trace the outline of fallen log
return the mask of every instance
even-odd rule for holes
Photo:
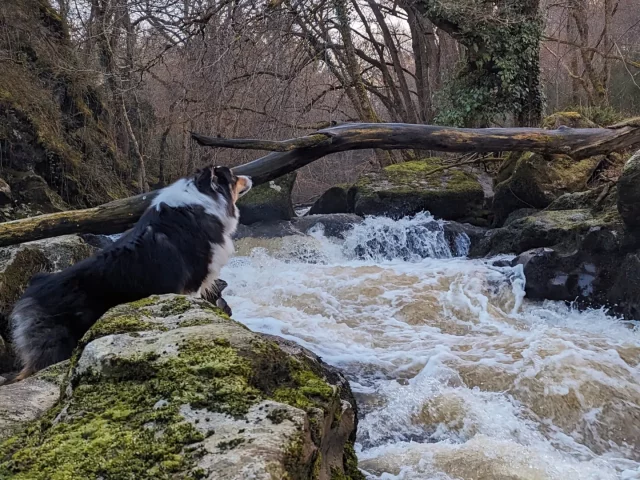
[[[200,144],[209,147],[267,150],[272,153],[233,169],[236,173],[251,176],[257,186],[307,165],[316,160],[329,154],[358,149],[379,149],[386,150],[405,149],[432,150],[446,152],[468,152],[529,151],[547,154],[567,154],[577,159],[623,150],[640,143],[640,122],[636,119],[609,128],[587,129],[560,128],[556,130],[521,128],[462,129],[425,125],[401,124],[344,124],[324,129],[304,137],[282,141],[273,141],[242,139],[225,139],[192,133],[193,138]],[[112,202],[93,208],[49,214],[0,224],[0,247],[72,233],[114,234],[124,231],[136,222],[148,206],[156,193],[152,192]]]

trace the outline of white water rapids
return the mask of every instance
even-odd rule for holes
[[[469,241],[462,235],[451,248],[441,230],[421,227],[429,219],[425,214],[396,222],[381,218],[370,218],[350,232],[344,241],[330,240],[317,231],[313,236],[266,240],[247,239],[236,242],[237,254],[221,275],[230,284],[224,295],[237,319],[254,330],[276,334],[299,342],[345,372],[356,394],[360,410],[357,451],[361,466],[369,479],[560,480],[640,479],[640,331],[631,324],[615,319],[598,310],[578,312],[556,302],[534,303],[524,299],[524,278],[521,268],[491,266],[495,260],[470,260],[463,258]]]

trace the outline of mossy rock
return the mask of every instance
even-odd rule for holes
[[[166,295],[116,307],[99,320],[82,340],[63,389],[65,396],[39,419],[26,424],[20,432],[0,443],[0,478],[39,480],[54,478],[214,479],[218,480],[245,479],[249,473],[253,479],[363,479],[356,466],[353,448],[356,421],[354,403],[346,380],[312,354],[271,337],[253,333],[205,301],[191,297]]]
[[[88,257],[95,252],[95,248],[90,246],[77,236],[72,235],[31,242],[15,246],[0,248],[0,335],[9,338],[7,318],[14,304],[22,294],[32,276],[38,273],[59,271]]]
[[[575,249],[580,244],[579,239],[593,229],[604,229],[615,232],[622,243],[627,236],[621,218],[613,207],[598,212],[588,209],[564,210],[546,210],[530,215],[515,219],[504,227],[491,230],[482,240],[472,254],[474,256],[505,254],[519,254],[531,249],[545,247],[557,247],[567,250]]]
[[[429,173],[442,165],[438,158],[425,159],[386,166],[381,172],[366,174],[359,179],[355,186],[357,190],[355,198],[355,213],[359,215],[379,215],[399,218],[427,210],[436,217],[448,220],[473,219],[481,212],[484,200],[483,189],[477,179],[470,174],[460,170],[450,169],[431,174]]]
[[[549,129],[556,129],[562,126],[572,128],[598,128],[598,125],[583,116],[577,112],[557,112],[545,118],[542,123],[542,128]]]
[[[527,152],[520,155],[516,160],[510,157],[510,168],[505,168],[504,172],[511,170],[511,175],[496,186],[493,202],[493,210],[495,214],[496,223],[500,226],[513,211],[524,208],[542,209],[547,207],[557,198],[563,194],[584,191],[591,176],[604,157],[599,156],[577,161],[566,155],[555,155],[549,156]]]
[[[3,158],[1,171],[12,170],[35,173],[44,179],[47,185],[67,203],[77,207],[103,203],[131,193],[120,180],[125,173],[118,165],[116,150],[108,125],[110,119],[98,89],[99,79],[80,65],[71,43],[67,26],[47,0],[3,0],[0,4],[0,28],[7,34],[0,37],[0,50],[8,55],[0,77],[0,154]]]
[[[321,197],[316,200],[307,215],[331,214],[346,213],[353,213],[353,207],[350,208],[348,196],[348,191],[351,186],[334,186],[323,193]]]
[[[243,197],[237,203],[240,213],[240,222],[245,225],[249,225],[257,222],[264,221],[290,220],[296,216],[294,210],[291,196],[297,173],[293,172],[268,183],[253,188]]]

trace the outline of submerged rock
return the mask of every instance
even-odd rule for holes
[[[296,178],[296,171],[279,178],[266,184],[258,186],[253,188],[243,197],[237,203],[240,213],[240,223],[247,225],[262,221],[266,221],[289,220],[295,217],[291,196],[292,191]]]
[[[54,474],[70,478],[203,479],[362,479],[353,449],[356,423],[355,404],[347,381],[339,372],[325,365],[319,358],[291,342],[252,332],[203,300],[188,297],[169,295],[146,299],[112,309],[87,333],[74,357],[67,383],[63,385],[64,397],[38,420],[30,421],[0,445],[0,476],[46,480]]]
[[[426,175],[441,165],[439,159],[426,159],[421,161],[413,161],[387,166],[380,172],[367,174],[360,178],[355,186],[355,213],[359,215],[381,215],[396,218],[413,215],[422,211],[428,211],[436,217],[448,220],[461,220],[473,222],[481,216],[484,199],[484,191],[477,179],[465,172],[453,169],[441,171],[434,174]]]

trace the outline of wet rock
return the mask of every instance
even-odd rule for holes
[[[527,217],[535,214],[539,212],[539,209],[527,208],[522,208],[511,212],[505,221],[503,226],[507,226],[519,219]]]
[[[558,300],[574,302],[579,306],[599,307],[603,306],[609,308],[611,312],[632,319],[640,318],[640,280],[638,254],[638,240],[621,230],[604,226],[593,226],[583,233],[553,247],[539,248],[523,252],[514,260],[514,264],[522,265],[526,280],[526,294],[528,298]]]
[[[617,184],[618,194],[618,199],[617,204],[618,210],[626,225],[634,229],[640,227],[640,150],[630,158],[625,165]]]
[[[66,397],[45,413],[46,421],[32,421],[0,446],[0,476],[44,477],[63,473],[74,478],[134,478],[142,480],[161,478],[238,479],[364,479],[358,470],[353,446],[356,422],[355,403],[344,377],[315,356],[295,344],[252,332],[203,300],[167,294],[120,306],[107,313],[84,337],[68,383],[62,387]],[[33,432],[37,432],[38,442],[33,442]]]
[[[440,159],[426,159],[421,161],[407,162],[386,167],[380,172],[367,174],[360,178],[355,186],[355,213],[359,215],[378,215],[396,218],[413,215],[422,211],[428,211],[436,217],[448,220],[468,219],[473,222],[482,215],[484,196],[483,188],[476,178],[463,171],[452,169],[425,176],[440,165]]]
[[[568,156],[562,155],[547,156],[528,152],[522,154],[515,162],[512,173],[507,179],[496,185],[492,209],[495,214],[496,225],[502,225],[511,212],[524,208],[544,209],[561,195],[584,190],[589,179],[604,157],[600,156],[577,161]]]
[[[569,193],[562,195],[552,202],[547,208],[547,210],[564,210],[587,209],[592,208],[603,191],[604,186],[600,188],[589,190],[583,192]]]
[[[239,225],[237,230],[233,237],[236,240],[240,240],[246,238],[262,238],[266,239],[279,238],[295,235],[303,235],[300,231],[294,227],[291,221],[279,220],[280,221],[261,222],[257,222],[250,225]]]
[[[308,213],[310,215],[326,214],[345,213],[353,213],[353,207],[350,208],[348,197],[348,187],[340,186],[334,186],[324,192],[312,206]]]
[[[325,236],[329,237],[344,238],[345,233],[352,229],[354,225],[361,223],[363,218],[352,214],[328,214],[326,215],[310,215],[293,219],[292,222],[293,226],[303,233],[307,233],[310,229],[319,228]]]
[[[483,238],[475,251],[474,256],[494,255],[511,253],[518,254],[531,249],[542,247],[551,247],[561,244],[567,244],[569,248],[576,248],[579,243],[577,241],[594,227],[600,227],[614,232],[626,242],[631,240],[625,232],[620,219],[615,213],[609,212],[598,214],[586,209],[578,210],[542,211],[513,221],[507,226],[489,231]]]
[[[22,293],[33,275],[40,272],[53,272],[61,270],[82,260],[94,253],[95,249],[83,241],[79,236],[70,235],[26,243],[14,246],[0,248],[0,334],[8,338],[8,332],[7,317],[16,301]]]
[[[253,188],[243,197],[237,203],[240,213],[240,222],[245,225],[249,225],[257,222],[266,221],[289,220],[295,217],[291,196],[292,191],[296,178],[296,172],[294,172],[267,183]]]
[[[355,225],[363,221],[362,217],[356,215],[346,214],[329,214],[325,215],[310,215],[302,217],[296,217],[289,221],[258,222],[251,225],[239,225],[238,229],[234,237],[235,241],[247,238],[254,238],[271,239],[305,235],[311,228],[319,228],[325,236],[332,237],[343,238],[345,233]]]
[[[453,253],[458,256],[465,256],[474,251],[484,238],[488,232],[487,228],[475,226],[467,223],[451,222],[443,222],[443,228],[448,242]],[[460,249],[461,235],[465,235],[468,239],[468,245],[465,247],[467,252],[462,252]]]

